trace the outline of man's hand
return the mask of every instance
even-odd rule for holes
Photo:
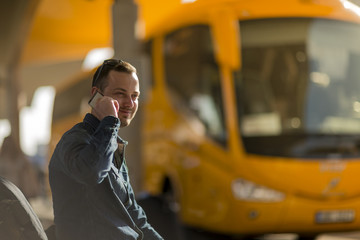
[[[117,118],[118,118],[119,105],[118,101],[115,100],[107,96],[104,96],[96,102],[95,106],[92,111],[92,114],[96,117],[101,121],[104,117],[109,116],[113,116]]]

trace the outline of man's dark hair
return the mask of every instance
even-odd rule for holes
[[[111,70],[112,70],[120,72],[130,73],[128,74],[136,73],[136,68],[129,63],[122,60],[112,59],[106,59],[101,66],[99,66],[95,73],[93,77],[92,86],[93,88],[95,86],[101,90],[102,90],[106,87],[107,83],[106,78]]]

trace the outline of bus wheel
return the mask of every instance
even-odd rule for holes
[[[311,234],[309,235],[298,235],[298,236],[297,240],[316,240],[317,236],[317,234]]]
[[[172,185],[169,180],[170,179],[166,179],[165,184],[164,182],[163,192],[162,196],[164,204],[164,209],[165,211],[169,211],[174,214],[176,215],[178,214],[180,210],[180,206],[176,198],[174,190]]]
[[[162,201],[162,210],[167,217],[167,220],[165,225],[167,225],[166,230],[165,228],[163,232],[162,231],[164,239],[184,240],[187,239],[185,235],[185,228],[180,220],[179,216],[180,206],[176,198],[174,189],[169,179],[166,179],[164,183],[163,189],[161,197]]]

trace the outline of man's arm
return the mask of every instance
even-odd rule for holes
[[[107,176],[108,172],[111,168],[111,162],[113,158],[113,155],[117,147],[117,134],[120,124],[119,119],[111,116],[108,116],[103,119],[94,133],[92,135],[84,129],[78,129],[71,131],[64,136],[61,143],[58,147],[57,151],[59,154],[59,159],[63,168],[64,172],[79,182],[85,184],[99,184]]]

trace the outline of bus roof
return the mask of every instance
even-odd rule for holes
[[[205,23],[209,22],[209,14],[214,11],[220,11],[223,9],[230,9],[240,19],[272,18],[279,17],[319,17],[341,19],[349,21],[360,22],[360,8],[350,1],[346,0],[274,0],[270,1],[266,0],[169,0],[165,1],[161,0],[133,0],[138,4],[139,10],[137,25],[137,36],[141,39],[147,39],[161,33],[169,31],[177,27],[197,23]]]

